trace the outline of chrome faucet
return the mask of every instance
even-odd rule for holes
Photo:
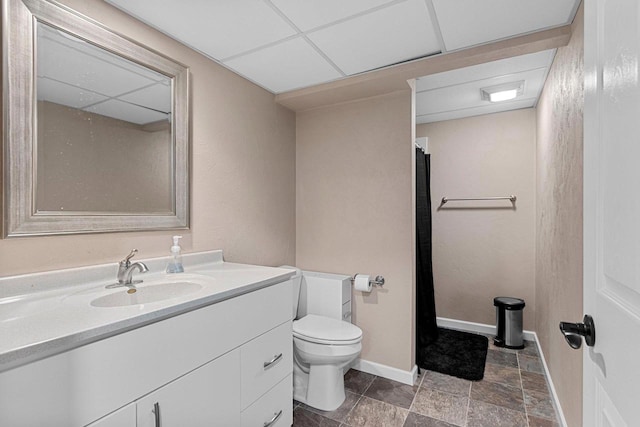
[[[119,262],[119,267],[118,271],[117,276],[118,283],[113,284],[106,287],[109,288],[113,288],[123,286],[131,286],[142,282],[142,280],[132,280],[132,275],[134,270],[137,269],[141,273],[145,273],[149,271],[147,267],[144,263],[140,262],[131,263],[129,259],[133,258],[138,251],[137,249],[133,249],[129,255]]]

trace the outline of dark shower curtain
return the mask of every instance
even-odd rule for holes
[[[425,153],[420,149],[416,147],[416,360],[419,367],[423,360],[424,348],[438,339],[438,331],[436,323],[436,318],[432,262],[432,234],[431,211],[430,178],[430,155]]]

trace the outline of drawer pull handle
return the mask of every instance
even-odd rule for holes
[[[154,402],[154,407],[152,411],[154,414],[155,423],[155,427],[161,427],[160,416],[160,406],[158,402],[156,402],[155,404]]]
[[[282,358],[283,354],[281,353],[273,357],[273,359],[267,362],[264,362],[264,366],[263,364],[265,370],[268,369],[279,362]]]
[[[277,421],[281,416],[283,411],[281,409],[278,413],[274,413],[274,416],[268,421],[264,423],[263,427],[269,427],[276,423]]]

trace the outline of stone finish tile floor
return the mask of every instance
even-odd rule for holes
[[[499,427],[560,427],[546,380],[541,360],[534,343],[526,340],[524,350],[511,350],[493,346],[493,337],[489,336],[489,347],[484,379],[480,381],[469,381],[430,371],[422,371],[414,387],[351,369],[345,377],[346,400],[339,409],[329,412],[317,410],[294,400],[294,427]]]

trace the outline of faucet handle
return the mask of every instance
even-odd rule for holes
[[[120,264],[123,264],[127,266],[130,264],[130,259],[133,258],[138,251],[137,249],[133,249],[127,257],[120,262]]]

